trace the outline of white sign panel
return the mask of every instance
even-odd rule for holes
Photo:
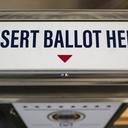
[[[103,103],[99,102],[100,103],[15,103],[13,104],[16,110],[27,126],[29,128],[104,128],[110,120],[114,115],[120,106],[120,103],[102,102]]]
[[[90,22],[83,21],[81,22],[75,21],[73,22],[69,21],[62,22],[64,21],[43,21],[35,22],[30,21],[18,22],[11,21],[13,22],[0,22],[0,70],[128,70],[128,22]]]

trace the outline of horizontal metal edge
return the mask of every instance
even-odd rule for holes
[[[28,97],[26,98],[35,97],[53,97],[57,97],[61,99],[69,97],[70,98],[75,99],[75,97],[80,98],[89,98],[93,99],[98,98],[128,98],[128,86],[126,86],[122,88],[122,86],[109,86],[111,87],[105,86],[101,86],[103,87],[97,86],[91,86],[93,87],[87,86],[86,87],[80,86],[72,86],[68,87],[64,86],[60,87],[54,86],[55,87],[49,86],[50,87],[46,86],[45,87],[37,86],[32,86],[28,87],[22,86],[17,87],[13,86],[12,87],[8,86],[2,86],[4,87],[0,87],[0,98],[4,97],[8,98],[15,97]]]
[[[97,10],[91,9],[93,10],[82,9],[74,10],[70,9],[66,10],[56,10],[52,9],[50,10],[0,10],[0,20],[37,20],[35,21],[42,20],[75,20],[73,21],[80,20],[128,20],[128,10],[118,10],[106,9],[108,10],[101,9]]]
[[[9,74],[13,75],[17,74],[15,75],[23,75],[21,74],[26,75],[24,74],[28,75],[32,74],[32,75],[36,74],[36,75],[40,74],[38,75],[43,74],[41,75],[46,74],[44,75],[49,74],[50,76],[50,74],[52,75],[55,74],[53,75],[58,74],[56,75],[61,74],[65,74],[65,73],[74,75],[75,74],[83,74],[81,75],[90,74],[125,74],[123,75],[128,74],[128,70],[90,70],[92,69],[88,70],[83,70],[85,69],[81,70],[74,70],[76,69],[72,70],[69,69],[65,70],[50,70],[52,69],[43,70],[39,69],[41,70],[0,70],[0,75],[11,75]]]
[[[64,86],[62,85],[69,86],[71,85],[76,86],[80,85],[84,86],[93,85],[98,85],[105,86],[105,85],[109,86],[113,85],[118,86],[122,85],[123,86],[127,86],[128,84],[128,71],[94,71],[88,70],[84,71],[67,71],[50,71],[32,70],[26,71],[22,70],[24,71],[0,71],[0,86],[36,86],[34,85],[39,86]]]
[[[91,78],[77,79],[79,78],[71,79],[33,79],[35,78],[31,79],[10,79],[4,78],[6,79],[0,79],[0,86],[54,86],[52,87],[57,86],[89,86],[87,85],[92,86],[113,86],[111,85],[118,86],[128,86],[128,78]]]
[[[128,78],[128,70],[122,70],[124,71],[120,70],[0,70],[0,79],[7,78],[15,78],[13,79],[17,78],[24,79],[30,78],[31,80],[31,78],[38,79],[55,78],[53,79],[58,78],[64,78],[68,79],[73,78],[93,78],[91,79],[99,78],[97,79],[104,78]]]
[[[49,96],[47,97],[30,95],[29,97],[20,95],[19,96],[15,95],[11,95],[13,96],[9,95],[7,96],[3,95],[2,97],[1,95],[0,102],[1,103],[13,103],[17,102],[32,103],[43,103],[41,102],[49,103],[53,103],[55,102],[60,103],[64,102],[69,103],[77,103],[78,101],[78,103],[82,102],[80,103],[85,102],[115,102],[128,103],[128,98],[124,97],[124,98],[101,98],[103,97],[99,98],[97,98],[91,97],[93,98],[85,97],[87,98],[83,97],[69,97],[71,96],[67,97],[69,96],[65,97],[61,97],[59,98],[56,96]]]
[[[14,86],[12,87],[7,86],[9,87],[2,86],[4,87],[0,87],[0,103],[3,102],[96,102],[100,101],[103,102],[107,101],[118,102],[116,101],[123,102],[127,102],[128,104],[128,86],[126,87],[116,87],[112,86],[108,87],[108,86],[103,87],[96,86],[98,87],[92,86],[94,87],[87,86],[89,87],[84,87],[80,86],[74,87],[73,86],[67,87],[66,86],[60,87],[55,86],[54,89],[52,86],[48,87],[36,87],[38,86],[32,87],[34,86],[28,87],[21,86],[17,87]]]

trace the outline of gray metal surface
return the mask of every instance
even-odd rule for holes
[[[1,10],[0,13],[0,20],[37,20],[35,21],[42,20],[114,20],[118,21],[120,20],[125,21],[123,20],[128,20],[128,10],[118,10],[120,9],[115,10],[111,9],[111,10],[100,9],[102,10],[96,9],[88,10],[90,9],[85,9],[79,10],[71,9],[69,10]]]
[[[112,85],[119,86],[128,86],[128,72],[126,71],[0,71],[0,86],[89,86],[114,86]]]
[[[128,96],[128,72],[126,71],[114,71],[116,72],[110,71],[106,72],[106,71],[70,71],[64,72],[66,71],[11,71],[1,71],[0,76],[0,102],[84,102],[88,101],[92,102],[103,101],[115,101],[128,102],[127,98]]]

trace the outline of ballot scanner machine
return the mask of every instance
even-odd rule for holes
[[[128,10],[79,10],[43,10],[21,11],[11,11],[0,11],[0,127],[3,128],[124,128],[128,127]]]

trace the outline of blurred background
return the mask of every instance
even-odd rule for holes
[[[127,9],[128,7],[128,0],[0,0],[0,9]]]

